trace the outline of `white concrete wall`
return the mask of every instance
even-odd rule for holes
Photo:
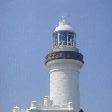
[[[65,105],[63,104],[67,105],[68,102],[72,102],[73,104],[73,106],[75,110],[75,112],[78,112],[80,109],[80,101],[79,97],[80,99],[79,86],[79,71],[82,65],[82,63],[78,61],[71,59],[56,59],[58,60],[54,60],[47,63],[48,69],[49,67],[50,75],[50,96],[53,101],[53,104],[56,105]]]

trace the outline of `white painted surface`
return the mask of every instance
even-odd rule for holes
[[[82,65],[82,63],[76,60],[70,59],[56,59],[58,60],[54,60],[47,63],[48,69],[49,67],[50,75],[50,96],[53,101],[53,105],[67,105],[69,101],[73,103],[73,107],[75,110],[77,112],[80,110],[80,101],[79,94],[80,96],[79,89],[79,71]]]
[[[63,19],[59,21],[59,25],[56,27],[54,31],[56,32],[57,31],[69,31],[74,32],[74,31],[70,24],[64,19]]]
[[[13,108],[12,112],[21,112],[21,111],[20,107],[17,106],[13,107]]]

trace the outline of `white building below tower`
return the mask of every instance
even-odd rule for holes
[[[31,102],[31,106],[27,109],[20,109],[18,106],[14,107],[13,112],[82,112],[82,110],[80,107],[80,100],[79,81],[79,76],[80,70],[82,66],[84,63],[83,58],[83,56],[80,52],[79,54],[79,50],[76,46],[76,34],[75,32],[69,23],[64,19],[63,19],[59,21],[59,24],[55,29],[53,33],[53,44],[51,52],[48,53],[45,59],[45,63],[49,71],[50,77],[50,96],[45,96],[43,103],[39,104],[35,101],[33,101]]]

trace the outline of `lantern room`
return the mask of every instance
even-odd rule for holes
[[[72,46],[70,47],[76,46],[76,41],[75,37],[76,39],[76,34],[73,30],[73,29],[67,21],[63,18],[63,20],[62,18],[59,22],[59,24],[55,29],[53,33],[53,45],[54,47],[59,46]]]

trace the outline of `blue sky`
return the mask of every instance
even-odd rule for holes
[[[49,78],[48,71],[44,64],[44,58],[48,52],[52,45],[52,33],[55,27],[58,23],[59,18],[62,16],[69,16],[69,20],[74,28],[77,35],[77,46],[80,50],[80,52],[84,55],[84,59],[85,63],[81,71],[80,80],[80,86],[81,106],[85,112],[106,112],[112,110],[112,48],[112,0],[0,0],[0,112],[10,112],[13,106],[17,105],[23,108],[29,107],[32,100],[37,100],[39,103],[45,95],[49,95]]]

